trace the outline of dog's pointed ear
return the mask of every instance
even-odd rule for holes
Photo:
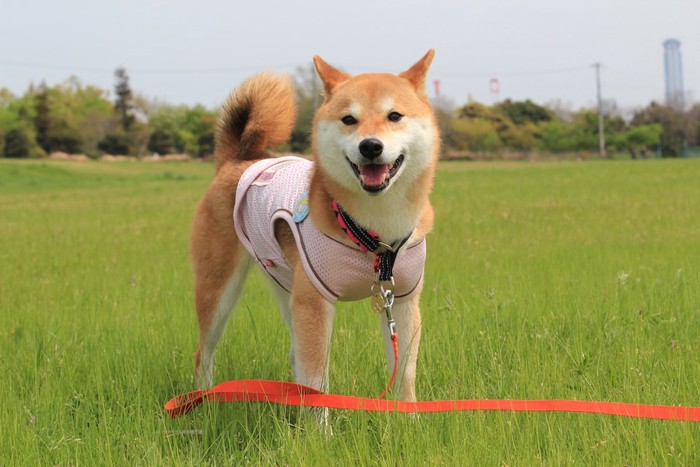
[[[351,76],[335,68],[316,55],[313,57],[313,61],[319,76],[323,83],[327,95],[331,95],[334,89],[343,82],[351,78]]]
[[[399,74],[399,76],[408,80],[414,87],[417,93],[424,95],[426,94],[425,89],[425,83],[428,71],[435,54],[434,49],[430,49],[424,56],[409,69]]]

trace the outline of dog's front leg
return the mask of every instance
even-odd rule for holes
[[[400,400],[409,401],[415,401],[416,364],[421,333],[421,320],[419,304],[419,294],[415,294],[411,299],[404,302],[394,304],[392,312],[396,325],[396,330],[398,335],[399,365],[395,382],[395,392]],[[393,371],[394,364],[394,355],[390,332],[388,328],[386,314],[381,312],[381,324],[384,335],[385,350],[389,365],[390,371]]]

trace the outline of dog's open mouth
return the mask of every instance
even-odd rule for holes
[[[392,178],[396,175],[404,160],[404,155],[401,153],[392,165],[386,164],[371,164],[356,165],[346,157],[346,159],[350,165],[355,175],[360,182],[362,188],[366,191],[372,193],[377,193],[387,188]]]

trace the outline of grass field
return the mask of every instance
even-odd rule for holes
[[[0,160],[0,463],[4,465],[187,465],[195,464],[384,465],[700,465],[700,424],[618,418],[603,415],[482,412],[422,415],[418,420],[404,415],[331,412],[332,437],[308,423],[295,424],[297,410],[259,404],[208,404],[177,420],[170,420],[161,407],[171,396],[194,389],[192,355],[196,340],[187,240],[193,211],[214,170],[210,164],[81,163]],[[433,196],[438,222],[429,239],[417,392],[420,400],[457,398],[572,399],[700,406],[700,160],[656,160],[572,163],[443,163]],[[261,277],[254,276],[222,340],[215,368],[216,380],[251,378],[291,380],[287,359],[288,336]],[[388,378],[377,320],[366,303],[342,304],[336,319],[330,372],[332,392],[372,397],[380,392]]]

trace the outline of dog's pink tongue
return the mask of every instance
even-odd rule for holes
[[[368,164],[359,166],[362,184],[369,186],[378,186],[382,184],[389,175],[390,166],[387,164],[380,165],[376,164]]]

